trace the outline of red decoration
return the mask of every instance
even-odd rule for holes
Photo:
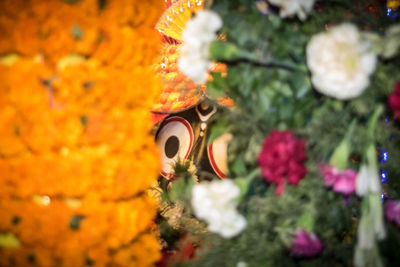
[[[270,136],[265,139],[262,150],[259,155],[258,160],[259,165],[261,168],[263,176],[267,182],[277,184],[276,194],[280,196],[283,190],[286,178],[289,184],[297,185],[300,180],[306,175],[307,171],[306,167],[304,165],[304,161],[306,160],[305,147],[305,141],[301,139],[297,139],[291,131],[281,131],[273,130]]]
[[[400,120],[400,80],[395,86],[394,90],[393,91],[389,97],[388,102],[390,108],[393,112],[396,119]]]

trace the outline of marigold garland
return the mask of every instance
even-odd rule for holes
[[[0,266],[150,266],[159,259],[159,241],[149,232],[156,212],[156,202],[144,192],[155,180],[159,172],[158,155],[150,131],[152,126],[149,111],[155,97],[159,95],[161,88],[152,68],[159,46],[159,35],[153,28],[163,8],[163,2],[158,0],[144,1],[108,1],[86,0],[77,1],[5,0],[0,3],[0,131],[0,239],[11,234],[13,242],[0,243]]]

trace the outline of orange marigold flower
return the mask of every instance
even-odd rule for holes
[[[102,7],[97,0],[66,1],[54,0],[2,0],[0,6],[0,44],[0,71],[0,235],[6,235],[10,241],[0,246],[0,266],[142,266],[152,266],[160,257],[158,239],[152,233],[151,227],[156,211],[156,202],[144,192],[155,182],[159,172],[157,148],[150,133],[152,123],[149,112],[151,104],[160,93],[161,87],[151,68],[159,49],[159,35],[153,28],[162,10],[163,0],[137,1],[133,0],[109,1]]]

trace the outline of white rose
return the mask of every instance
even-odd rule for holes
[[[209,49],[210,43],[216,39],[216,33],[222,26],[222,20],[216,13],[208,10],[201,10],[187,24],[182,36],[183,42],[180,52],[181,54],[178,62],[178,66],[180,70],[197,84],[201,84],[207,82],[207,74],[208,70],[211,66],[211,62],[209,59]]]
[[[359,96],[369,86],[369,77],[374,71],[376,64],[376,55],[370,51],[370,42],[362,40],[359,32],[355,26],[350,24],[342,24],[325,33],[321,33],[313,36],[307,46],[307,63],[312,75],[312,82],[315,88],[323,94],[339,99],[345,100]]]
[[[196,217],[207,222],[209,231],[220,234],[223,238],[230,238],[238,234],[245,229],[247,224],[245,218],[237,212],[235,199],[236,200],[240,193],[240,189],[236,186],[232,180],[224,180],[222,181],[215,181],[208,183],[201,183],[193,186],[192,193],[192,199],[191,203]]]
[[[284,18],[287,17],[291,17],[295,15],[301,20],[305,20],[307,15],[311,12],[315,0],[268,0],[271,4],[280,7],[280,16]]]

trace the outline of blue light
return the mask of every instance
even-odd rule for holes
[[[381,178],[381,182],[383,183],[386,182],[386,181],[388,177],[387,172],[385,170],[381,170],[381,175],[380,173]]]
[[[382,204],[386,196],[385,195],[383,191],[380,196],[381,198],[381,202]]]
[[[398,11],[396,12],[391,8],[387,8],[387,12],[386,14],[387,16],[392,18],[393,19],[397,18],[399,16],[399,12]]]
[[[391,8],[387,8],[387,16],[389,16],[390,18],[392,10]]]
[[[387,116],[385,119],[386,124],[387,123],[389,123],[389,118]]]
[[[386,162],[388,159],[388,152],[383,152],[382,154],[382,158],[381,162]]]
[[[380,162],[382,163],[387,161],[389,157],[389,156],[388,152],[384,151],[380,153],[379,154],[379,162]],[[379,148],[378,149],[379,151]]]

